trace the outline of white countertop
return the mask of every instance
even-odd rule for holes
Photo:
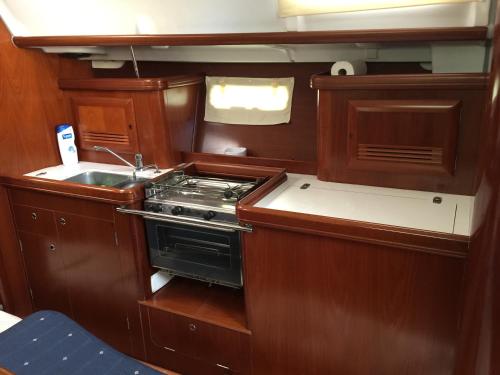
[[[121,174],[129,176],[133,176],[133,168],[123,165],[106,164],[102,163],[84,162],[83,161],[73,166],[67,166],[61,165],[45,168],[25,174],[25,176],[35,177],[56,180],[63,180],[82,173],[92,171],[97,171]],[[137,172],[137,177],[141,178],[152,179],[170,171],[172,169],[161,169],[159,173],[155,173],[155,169],[149,169],[145,171]]]
[[[460,235],[471,235],[471,221],[474,202],[474,197],[448,194],[347,184],[320,181],[314,176],[287,173],[289,179],[254,205],[257,207],[301,213],[351,220],[374,223]],[[442,201],[439,205],[433,202],[434,197],[441,197]],[[299,189],[305,183],[311,184],[308,189]]]

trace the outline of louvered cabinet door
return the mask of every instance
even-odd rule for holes
[[[80,148],[87,150],[91,150],[95,145],[108,147],[119,152],[132,154],[140,151],[139,150],[133,99],[125,97],[85,96],[73,96],[70,99],[77,131],[77,140]]]

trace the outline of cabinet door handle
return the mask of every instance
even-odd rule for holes
[[[38,218],[38,216],[36,212],[33,212],[31,215],[31,216],[33,220],[37,220]]]
[[[62,217],[59,219],[59,221],[61,225],[65,225],[66,223],[66,219]]]
[[[197,327],[194,323],[190,323],[188,326],[190,331],[194,331],[193,332],[197,330]]]
[[[50,244],[49,247],[50,252],[51,251],[55,251],[56,247],[55,244]]]

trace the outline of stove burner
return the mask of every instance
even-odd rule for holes
[[[237,201],[241,199],[253,189],[262,183],[264,179],[245,180],[241,179],[206,176],[187,175],[182,171],[175,171],[162,180],[151,184],[147,190],[147,198],[145,207],[155,207],[162,206],[161,212],[172,214],[174,209],[176,216],[186,216],[202,218],[205,220],[237,221],[235,211]],[[182,207],[183,211],[179,213],[176,207]]]

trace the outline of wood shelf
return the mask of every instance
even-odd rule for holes
[[[139,301],[142,305],[180,315],[248,334],[250,333],[247,326],[243,291],[226,287],[215,285],[211,286],[207,283],[179,277],[174,277],[169,283],[157,292],[150,298],[144,301]]]
[[[203,45],[237,45],[260,44],[311,44],[334,43],[368,43],[387,42],[391,43],[404,42],[462,41],[483,41],[487,39],[487,27],[479,27],[414,28],[408,29],[382,29],[323,31],[281,32],[251,33],[197,34],[119,35],[60,36],[17,36],[12,38],[16,46],[26,48],[32,47],[97,46],[178,46]]]

